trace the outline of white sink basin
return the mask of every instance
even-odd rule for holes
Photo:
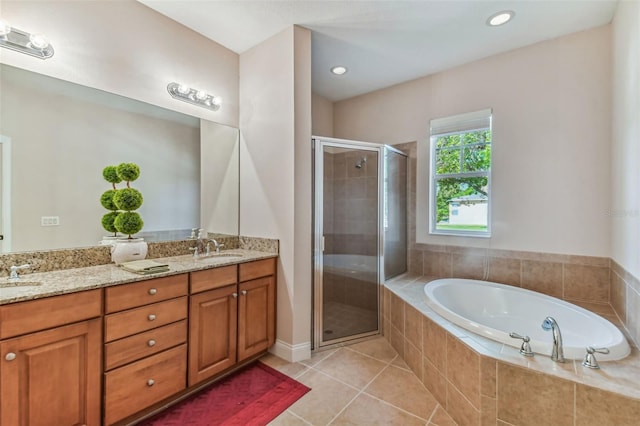
[[[43,284],[41,282],[33,281],[26,281],[20,280],[18,281],[6,281],[0,282],[0,288],[4,289],[7,288],[15,288],[30,287],[39,286]]]
[[[215,260],[227,258],[242,258],[244,254],[238,253],[228,252],[220,252],[222,253],[217,253],[211,254],[207,256],[203,256],[199,257],[197,261],[200,262],[211,262]]]

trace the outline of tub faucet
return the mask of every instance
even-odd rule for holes
[[[556,321],[553,317],[547,316],[541,325],[544,330],[551,330],[553,337],[553,345],[551,357],[552,361],[559,362],[565,362],[563,351],[563,345],[561,333],[559,326]]]

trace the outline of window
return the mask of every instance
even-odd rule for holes
[[[491,109],[432,120],[430,124],[431,160],[430,233],[435,234],[443,234],[473,236],[490,236],[490,207],[491,203],[490,190],[491,150]]]

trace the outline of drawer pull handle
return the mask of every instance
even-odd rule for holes
[[[246,290],[242,290],[241,294],[242,292],[242,295],[246,295],[247,293],[247,291]]]
[[[150,387],[154,385],[155,383],[156,382],[152,379],[149,379],[147,382],[147,386]]]
[[[237,298],[238,297],[238,293],[234,292],[232,295],[233,298]]]
[[[148,320],[150,321],[154,321],[156,319],[156,315],[152,314],[149,314],[148,316]]]
[[[16,354],[12,352],[6,354],[5,359],[8,361],[12,361],[16,359]]]
[[[152,347],[156,345],[156,341],[152,339],[151,339],[147,342],[149,347]]]
[[[148,291],[149,295],[153,295],[157,294],[157,289],[155,288],[150,288]]]

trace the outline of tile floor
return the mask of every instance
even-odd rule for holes
[[[384,338],[377,337],[372,339],[334,349],[314,353],[311,359],[296,363],[289,363],[271,354],[266,355],[261,361],[311,388],[309,392],[273,421],[269,425],[276,426],[312,425],[316,426],[333,425],[394,425],[409,426],[413,425],[444,426],[456,424]]]

